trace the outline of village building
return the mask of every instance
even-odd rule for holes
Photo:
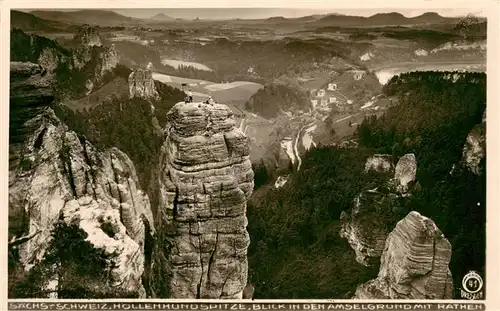
[[[359,70],[352,70],[353,78],[356,80],[360,80],[364,77],[365,73],[365,71]]]
[[[327,89],[330,91],[335,91],[337,88],[337,84],[333,83],[329,83]]]

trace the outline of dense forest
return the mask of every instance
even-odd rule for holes
[[[486,184],[485,169],[485,158],[481,164],[483,172],[478,176],[465,169],[458,167],[467,135],[474,125],[480,123],[486,106],[486,75],[481,73],[459,73],[417,72],[394,77],[384,88],[385,96],[398,96],[400,105],[392,107],[380,118],[372,117],[365,120],[359,127],[356,134],[360,147],[344,149],[332,147],[313,148],[305,154],[301,170],[292,174],[283,188],[270,190],[257,201],[249,202],[248,213],[251,242],[249,250],[249,264],[251,281],[257,284],[255,298],[314,298],[351,297],[357,285],[374,277],[379,267],[366,268],[356,262],[354,252],[346,241],[339,238],[339,219],[341,211],[350,209],[354,198],[363,189],[370,189],[384,178],[371,174],[363,174],[364,162],[369,155],[376,153],[391,153],[395,160],[406,153],[415,153],[418,162],[417,179],[422,186],[409,197],[401,201],[400,218],[413,209],[434,220],[451,244],[453,252],[450,265],[456,289],[464,274],[473,269],[484,275],[485,259]],[[458,168],[450,173],[455,164]]]

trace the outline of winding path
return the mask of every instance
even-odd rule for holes
[[[302,163],[300,155],[298,149],[298,143],[300,136],[301,132],[305,129],[304,128],[312,126],[317,121],[313,121],[306,124],[300,128],[297,134],[294,145],[294,152],[298,162],[297,171],[299,171]]]

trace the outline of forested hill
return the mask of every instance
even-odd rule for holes
[[[267,118],[274,118],[278,116],[278,114],[285,112],[290,112],[300,110],[308,110],[309,106],[309,101],[305,93],[285,85],[272,83],[274,84],[268,84],[263,88],[256,92],[245,104],[246,109]]]
[[[486,106],[486,75],[482,73],[416,72],[395,77],[383,88],[386,95],[399,97],[400,106],[391,107],[383,117],[366,119],[359,127],[357,133],[359,148],[342,149],[331,147],[314,148],[305,154],[301,170],[291,175],[290,179],[282,188],[269,190],[260,201],[251,201],[248,208],[249,230],[252,242],[249,249],[250,280],[257,284],[255,298],[313,298],[352,297],[357,285],[374,277],[379,267],[365,267],[356,262],[354,253],[347,241],[339,238],[340,212],[350,209],[354,198],[363,189],[373,189],[383,177],[375,174],[362,174],[367,157],[375,153],[390,153],[396,158],[406,153],[415,153],[418,162],[417,179],[422,186],[409,197],[400,199],[398,211],[391,214],[387,222],[393,223],[413,210],[432,219],[452,245],[451,270],[456,288],[465,274],[473,269],[484,275],[485,259],[486,183],[485,158],[481,161],[482,173],[478,175],[459,167],[466,138],[474,125],[480,123]]]
[[[357,134],[360,143],[364,146],[372,148],[379,153],[388,153],[398,157],[406,153],[415,153],[419,163],[417,178],[423,185],[430,185],[441,179],[448,173],[452,166],[460,160],[464,143],[468,133],[475,124],[481,123],[482,117],[486,107],[486,77],[485,73],[433,72],[416,72],[396,76],[384,87],[383,92],[388,96],[397,96],[400,102],[398,106],[392,107],[382,118],[376,119],[372,117],[364,120],[357,130]]]

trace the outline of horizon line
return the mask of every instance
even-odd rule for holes
[[[212,7],[170,8],[166,7],[160,8],[99,8],[101,7],[91,8],[74,8],[70,9],[64,8],[12,8],[11,11],[18,11],[31,13],[35,11],[47,11],[70,12],[93,11],[109,11],[127,17],[141,19],[147,19],[159,14],[163,14],[174,19],[196,19],[187,17],[181,18],[172,16],[165,12],[166,10],[181,11],[188,11],[192,9],[209,11],[218,10],[224,11],[245,9],[258,10],[290,10],[298,12],[303,11],[314,11],[314,9],[285,7],[278,8],[260,7]],[[406,12],[406,14],[399,10],[407,11],[412,9],[405,8],[397,9],[378,9],[381,11],[367,15],[347,13],[342,13],[342,11],[356,11],[378,10],[376,9],[366,9],[360,8],[346,9],[342,8],[340,9],[332,9],[332,11],[323,13],[313,13],[297,16],[289,16],[272,14],[265,17],[236,17],[231,18],[219,17],[209,18],[203,17],[198,20],[234,20],[238,19],[245,20],[266,19],[280,17],[287,19],[295,19],[317,15],[324,16],[334,15],[367,18],[382,14],[398,14],[406,18],[413,18],[421,16],[425,14],[432,13],[436,14],[444,18],[459,18],[467,15],[472,14],[480,18],[486,18],[485,14],[469,12],[460,14],[444,15],[436,9],[425,10],[415,9],[421,12],[412,16],[411,13]],[[148,17],[140,17],[132,15],[124,14],[124,11],[151,11],[153,10],[160,10],[164,12],[151,13]]]

